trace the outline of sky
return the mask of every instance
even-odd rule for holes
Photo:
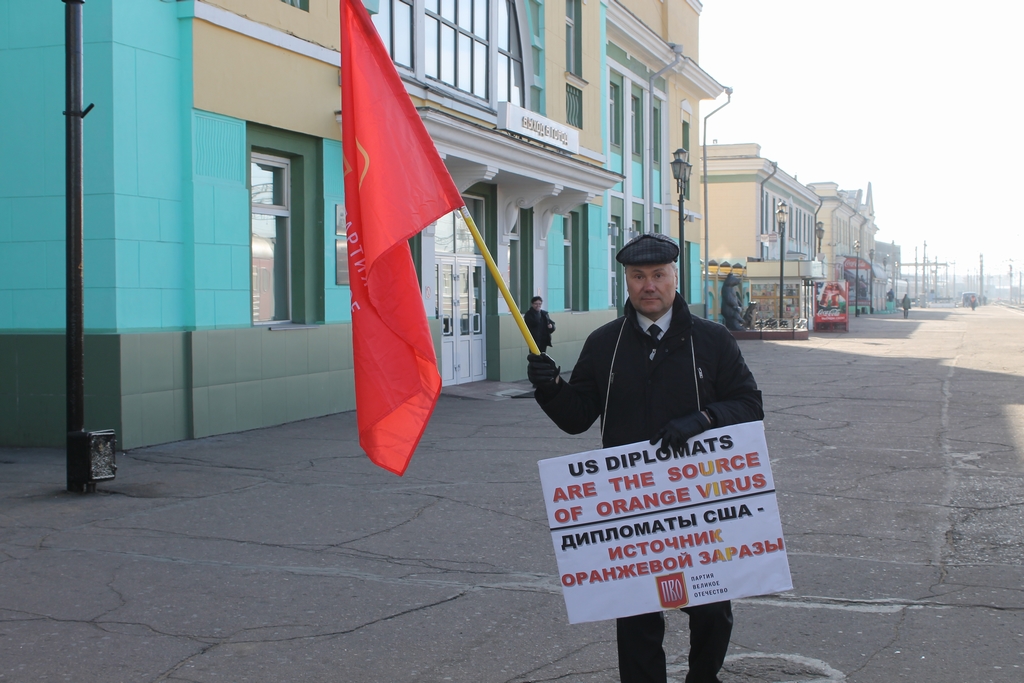
[[[735,88],[731,103],[708,120],[707,143],[760,143],[761,154],[804,183],[832,181],[847,190],[865,189],[872,184],[878,240],[902,245],[904,263],[912,262],[915,245],[922,259],[925,240],[929,261],[955,262],[958,279],[968,272],[977,273],[980,253],[985,255],[985,274],[1007,273],[1012,259],[1015,285],[1024,263],[1024,221],[1021,164],[1024,160],[1024,1],[1006,0],[704,0],[700,24],[699,65],[721,84]],[[717,102],[701,102],[701,118],[726,101],[724,94]]]

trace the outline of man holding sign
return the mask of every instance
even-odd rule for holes
[[[594,331],[586,341],[569,381],[562,381],[556,363],[545,354],[528,355],[528,372],[538,404],[561,429],[572,434],[586,432],[598,417],[602,419],[602,441],[605,448],[648,440],[680,454],[690,439],[708,429],[763,419],[761,395],[732,335],[722,325],[691,316],[687,304],[677,292],[679,247],[669,236],[646,233],[633,239],[618,252],[616,259],[624,265],[629,300],[625,306],[624,316]],[[664,619],[661,611],[616,619],[620,680],[624,683],[664,683],[667,678],[665,653],[663,649]],[[716,683],[727,652],[733,622],[730,601],[683,608],[690,615],[690,643],[688,683]]]

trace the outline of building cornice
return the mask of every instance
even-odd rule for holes
[[[200,2],[194,2],[194,17],[214,25],[289,51],[335,66],[340,68],[340,52],[318,45],[272,27],[251,20],[215,6]]]
[[[666,41],[617,0],[612,0],[608,3],[607,20],[607,34],[609,40],[648,65],[657,66],[656,70],[673,61],[675,55]],[[725,88],[706,72],[692,59],[684,55],[683,59],[674,67],[673,72],[682,77],[691,91],[701,99],[715,99],[724,92]]]
[[[812,205],[817,205],[820,198],[812,189],[804,185],[792,176],[779,167],[773,176],[771,162],[765,158],[748,156],[720,157],[708,156],[708,177],[709,183],[722,182],[726,176],[739,175],[757,178],[757,183],[771,176],[770,184],[785,188],[786,192],[793,196],[799,197]]]

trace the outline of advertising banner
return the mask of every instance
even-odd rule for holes
[[[867,305],[869,297],[869,284],[871,277],[871,268],[869,262],[857,257],[845,257],[843,261],[843,276],[849,286],[848,293],[855,305]]]
[[[831,281],[825,282],[817,281],[815,285],[815,312],[814,317],[815,327],[818,328],[821,324],[848,323],[848,281]]]
[[[589,622],[790,590],[792,585],[762,421],[709,430],[690,441],[681,457],[644,442],[543,460],[538,462],[551,535],[570,623]]]

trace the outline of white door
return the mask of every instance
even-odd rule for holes
[[[482,258],[474,255],[436,254],[437,288],[442,337],[441,362],[441,378],[444,386],[482,380],[486,376],[483,274],[484,263]]]

